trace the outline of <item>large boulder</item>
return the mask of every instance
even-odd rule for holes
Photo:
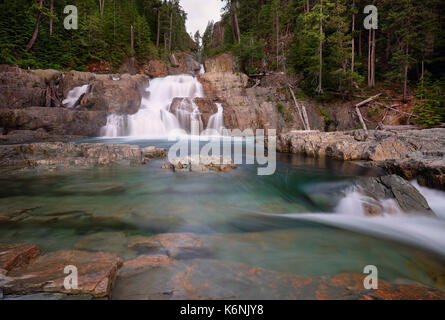
[[[133,114],[139,110],[144,89],[148,86],[149,80],[147,76],[139,74],[132,76],[128,74],[121,75],[97,75],[92,73],[71,71],[66,74],[61,82],[62,89],[65,99],[69,92],[77,87],[88,85],[90,86],[82,99],[82,104],[87,105],[91,111],[104,111],[112,113]]]
[[[31,106],[44,106],[45,104],[46,86],[45,77],[35,72],[26,71],[14,66],[6,66],[2,65],[0,68],[0,109],[7,108],[25,108]]]
[[[152,78],[165,77],[168,75],[167,65],[162,61],[157,59],[153,59],[144,64],[141,71],[145,74]]]
[[[402,212],[408,213],[425,214],[423,215],[435,216],[434,212],[430,208],[427,201],[411,183],[396,175],[391,175],[379,177],[363,178],[357,181],[355,185],[360,192],[366,196],[375,200],[375,202],[366,203],[365,210],[369,215],[381,214],[384,208],[380,204],[382,200],[391,199],[395,201]]]

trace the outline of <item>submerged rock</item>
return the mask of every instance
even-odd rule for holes
[[[404,179],[396,175],[366,178],[359,179],[355,184],[359,191],[359,192],[376,201],[365,203],[364,208],[367,215],[378,215],[383,214],[384,207],[380,204],[382,200],[391,199],[395,200],[402,212],[424,214],[424,215],[435,216],[435,214],[429,206],[426,200],[412,184]]]
[[[159,265],[154,268],[148,268],[142,272],[125,274],[118,278],[112,295],[112,299],[141,299],[186,300],[227,299],[231,300],[270,299],[276,300],[315,299],[319,300],[332,299],[358,299],[372,300],[387,299],[391,300],[406,299],[445,299],[445,292],[418,285],[398,285],[379,280],[379,290],[364,290],[363,281],[366,275],[350,274],[341,274],[323,278],[315,278],[305,277],[294,274],[282,273],[243,264],[204,259],[195,259],[178,261]]]
[[[21,267],[28,264],[32,260],[40,255],[40,249],[36,245],[30,244],[0,244],[0,270],[2,269],[6,271],[6,272],[11,270],[14,268]]]

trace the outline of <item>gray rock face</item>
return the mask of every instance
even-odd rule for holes
[[[31,106],[45,106],[45,99],[46,89],[45,78],[31,72],[12,66],[0,66],[0,109],[7,108],[25,108]]]
[[[345,132],[334,132],[330,133],[318,132],[293,132],[281,134],[278,138],[277,145],[278,151],[302,154],[311,157],[328,157],[340,160],[356,160],[369,161],[374,165],[380,167],[390,174],[397,174],[409,180],[416,178],[421,185],[437,188],[445,189],[445,133],[445,129],[429,129],[397,132],[383,131],[371,131],[365,132],[361,130]]]
[[[141,102],[143,91],[149,84],[149,78],[144,75],[133,75],[125,74],[121,76],[117,75],[98,75],[91,73],[71,71],[66,74],[61,82],[61,86],[65,97],[67,96],[68,92],[76,87],[88,84],[90,85],[89,89],[82,100],[82,104],[90,105],[89,109],[95,111],[104,111],[113,113],[134,114],[139,110]]]
[[[100,128],[106,124],[106,113],[93,111],[79,111],[62,108],[31,107],[23,109],[4,109],[0,110],[0,125],[6,130],[8,134],[15,130],[42,130],[50,134],[57,135],[63,135],[86,136],[94,137],[100,135]]]
[[[391,199],[395,200],[402,211],[408,213],[417,213],[426,215],[435,216],[434,212],[430,208],[426,200],[414,186],[404,179],[396,175],[392,175],[388,176],[367,178],[363,178],[356,182],[356,187],[365,195],[376,200],[375,205],[371,204],[366,204],[365,209],[368,215],[372,215],[381,214],[382,208],[378,206],[379,201],[386,199]]]

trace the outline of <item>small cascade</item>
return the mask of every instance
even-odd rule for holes
[[[190,75],[177,75],[163,78],[158,78],[154,79],[150,82],[150,86],[146,90],[147,94],[142,98],[140,110],[136,114],[127,116],[117,115],[110,115],[106,126],[102,131],[106,137],[126,136],[143,137],[166,137],[171,132],[176,129],[183,129],[190,133],[190,124],[192,120],[200,121],[201,125],[200,132],[202,128],[201,116],[197,107],[193,104],[193,109],[189,111],[189,115],[184,111],[180,110],[174,113],[170,112],[170,107],[174,99],[178,97],[192,99],[200,97],[204,97],[204,92],[201,84],[196,78]],[[118,135],[111,135],[116,133]]]
[[[209,120],[207,131],[215,132],[216,131],[220,135],[222,134],[224,129],[225,129],[224,124],[223,108],[221,103],[216,103],[218,109],[217,113],[212,115]]]
[[[101,129],[101,135],[107,137],[116,137],[125,136],[127,133],[128,121],[128,117],[124,115],[122,115],[112,114],[108,116],[106,126]]]
[[[204,64],[201,64],[201,66],[199,74],[204,74],[205,73],[205,69]]]
[[[89,85],[85,85],[77,87],[76,87],[69,91],[66,98],[62,102],[63,106],[64,105],[68,108],[73,108],[81,96],[85,94],[88,91]]]
[[[194,132],[194,134],[199,134],[203,129],[203,123],[201,118],[201,114],[197,106],[193,100],[183,98],[179,106],[175,111],[175,115],[178,120],[180,128],[185,130],[189,134],[191,134],[194,128],[193,125],[194,122],[199,124],[199,132]]]

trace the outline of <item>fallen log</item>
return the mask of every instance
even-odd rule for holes
[[[289,89],[291,93],[295,106],[296,107],[302,123],[304,128],[306,131],[310,131],[310,128],[307,117],[307,113],[306,112],[306,117],[304,116],[303,111],[299,104],[297,100],[290,84],[288,84]]]
[[[360,107],[367,104],[368,103],[374,100],[382,95],[382,93],[379,94],[374,96],[373,96],[355,105],[355,107],[359,108]]]
[[[368,131],[368,129],[362,115],[358,106],[355,107],[355,108],[363,129],[366,131]]]

